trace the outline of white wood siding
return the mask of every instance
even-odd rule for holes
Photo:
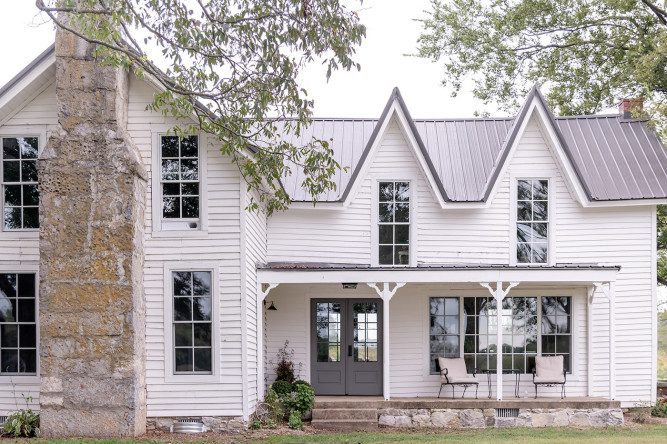
[[[42,150],[50,133],[57,128],[57,110],[55,96],[55,82],[49,82],[38,90],[37,94],[32,97],[0,127],[0,135],[15,136],[24,135],[39,136],[39,148]],[[39,232],[4,232],[0,231],[0,272],[37,272],[39,265]],[[0,415],[5,415],[9,412],[26,407],[26,403],[32,410],[39,410],[39,393],[40,387],[39,376],[24,376],[18,377],[0,376]],[[32,396],[32,402],[27,401]]]
[[[370,264],[372,241],[371,207],[375,198],[371,195],[372,181],[396,178],[415,177],[416,196],[414,201],[418,234],[411,244],[417,251],[417,263],[445,264],[452,263],[509,264],[515,227],[512,220],[510,183],[520,177],[550,177],[550,187],[553,258],[555,263],[592,263],[622,266],[616,285],[617,398],[629,405],[636,401],[651,401],[651,387],[654,383],[652,364],[652,336],[656,335],[650,319],[653,311],[652,252],[653,206],[596,208],[583,208],[575,202],[547,142],[540,124],[534,116],[529,121],[491,203],[488,208],[443,210],[436,201],[397,122],[390,123],[379,147],[372,158],[370,168],[349,208],[334,210],[291,210],[271,217],[268,222],[268,261],[303,261]],[[600,293],[593,304],[595,395],[608,396],[609,360],[608,300]],[[586,354],[585,330],[579,337],[578,353]],[[584,315],[577,317],[578,328],[585,323],[585,307],[581,306]],[[581,375],[587,372],[584,359],[581,363]],[[392,394],[402,393],[400,387],[392,388]],[[392,386],[400,382],[392,377]]]

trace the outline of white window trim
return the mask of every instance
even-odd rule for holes
[[[152,135],[152,165],[151,186],[152,236],[170,238],[197,237],[206,237],[208,233],[208,218],[207,167],[208,163],[207,155],[209,139],[204,135],[198,133],[199,154],[199,219],[197,228],[187,229],[163,229],[163,224],[165,220],[162,216],[161,158],[161,136],[173,136],[172,126],[158,128]]]
[[[35,262],[22,262],[14,265],[0,264],[0,273],[31,273],[35,274],[36,281],[35,294],[36,326],[37,353],[36,354],[36,374],[25,375],[9,374],[0,374],[0,384],[5,384],[9,386],[13,384],[40,384],[40,332],[39,309],[39,304],[40,300],[39,295],[39,263]],[[14,393],[16,398],[20,393]],[[27,397],[31,393],[26,393]],[[20,390],[24,390],[22,387]]]
[[[540,289],[516,291],[511,297],[538,297],[538,325],[537,356],[541,356],[541,297],[570,297],[572,306],[570,315],[571,329],[571,353],[570,372],[567,376],[567,380],[571,382],[579,382],[584,380],[579,364],[580,352],[577,346],[579,342],[579,327],[585,330],[586,326],[578,326],[579,318],[576,307],[578,301],[586,296],[585,291],[575,288],[564,288],[560,289]],[[430,373],[430,298],[435,297],[458,297],[460,314],[459,324],[460,344],[460,357],[464,356],[464,346],[465,334],[463,330],[463,297],[482,297],[487,295],[474,290],[459,290],[455,291],[447,290],[440,292],[432,290],[424,293],[422,315],[422,334],[424,347],[423,370],[422,374],[425,379],[431,381],[439,381],[440,375]],[[521,384],[529,383],[525,375],[532,375],[532,370],[528,368],[528,373],[522,375]],[[587,319],[584,312],[581,319]]]
[[[551,175],[545,175],[531,176],[510,174],[510,194],[509,203],[510,207],[509,242],[510,247],[509,256],[509,264],[512,266],[533,266],[537,267],[552,266],[556,265],[555,236],[556,216],[556,207],[555,200],[556,194],[553,190],[556,184],[555,176]],[[519,180],[548,180],[548,220],[547,259],[546,263],[519,263],[516,258],[517,240],[517,185]]]
[[[219,268],[217,263],[205,262],[170,262],[164,264],[163,294],[164,314],[164,331],[165,349],[164,360],[165,382],[182,383],[194,383],[219,382],[221,374],[220,351],[220,328],[219,324],[220,314],[220,301]],[[175,374],[174,369],[173,320],[173,285],[172,276],[173,271],[210,271],[212,278],[212,310],[211,314],[212,324],[212,370],[211,374]]]
[[[23,137],[36,137],[38,140],[38,161],[41,156],[46,138],[46,128],[43,124],[39,126],[16,126],[0,128],[0,138]],[[39,235],[39,228],[33,229],[24,229],[6,230],[4,227],[4,214],[2,214],[2,220],[0,220],[0,232],[3,238],[12,239],[38,239]],[[0,211],[4,210],[4,190],[2,178],[3,176],[3,165],[1,151],[0,152]],[[3,148],[0,145],[0,150]]]
[[[389,268],[395,268],[416,267],[417,263],[417,222],[416,218],[417,212],[417,194],[415,190],[418,180],[413,176],[403,176],[399,175],[389,178],[382,176],[369,175],[371,179],[371,219],[370,224],[371,230],[371,266]],[[410,190],[409,193],[410,212],[409,216],[410,220],[409,264],[405,265],[391,265],[379,264],[378,238],[379,234],[378,221],[378,194],[380,182],[408,182]]]

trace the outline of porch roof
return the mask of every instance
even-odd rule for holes
[[[537,283],[562,283],[585,284],[614,281],[621,267],[608,265],[564,263],[550,266],[491,264],[422,264],[415,267],[380,267],[361,264],[344,264],[322,263],[269,262],[257,265],[259,282],[276,284],[287,283],[332,283],[355,282],[394,282],[417,283],[473,283],[502,281],[506,282]]]

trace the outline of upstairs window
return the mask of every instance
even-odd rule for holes
[[[0,375],[22,375],[37,374],[37,352],[36,291],[36,275],[32,273],[0,273]]]
[[[2,141],[1,164],[1,172],[3,220],[3,229],[9,231],[39,229],[39,200],[37,168],[36,164],[38,156],[38,137],[3,137]]]
[[[163,219],[170,220],[197,221],[200,216],[200,184],[198,136],[190,136],[182,139],[177,136],[161,136],[160,140],[161,150],[161,170],[162,212]]]
[[[548,196],[549,180],[518,180],[517,186],[516,231],[517,235],[516,248],[516,263],[548,263],[548,231],[549,218],[548,209],[549,205]]]
[[[378,264],[383,265],[405,266],[410,264],[410,182],[379,182],[378,211]]]

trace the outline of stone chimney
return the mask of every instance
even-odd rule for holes
[[[147,175],[138,151],[126,132],[129,73],[111,66],[100,66],[94,56],[95,46],[59,28],[56,34],[56,90],[58,109],[58,129],[50,135],[39,162],[40,216],[39,318],[40,322],[40,416],[42,437],[135,437],[145,433],[145,303],[143,285],[143,230]]]
[[[634,113],[635,119],[643,115],[643,105],[644,99],[638,98],[631,98],[627,99],[622,99],[618,106],[620,116],[624,119],[632,119]]]

